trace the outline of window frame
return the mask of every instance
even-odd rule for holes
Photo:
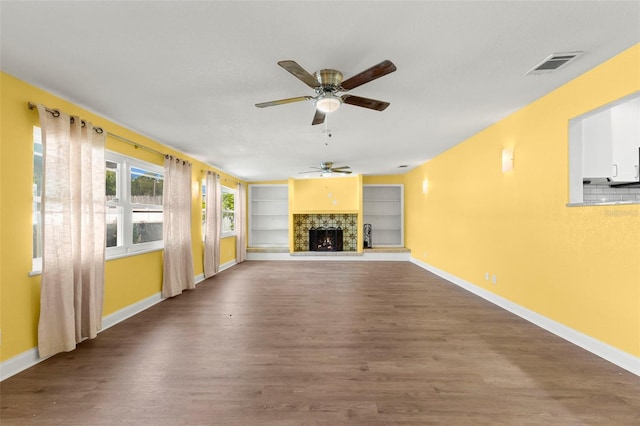
[[[39,274],[42,270],[42,246],[43,242],[42,227],[42,194],[38,195],[38,189],[42,192],[42,186],[39,187],[34,181],[32,184],[32,263],[31,274]],[[33,148],[32,162],[33,170],[32,177],[35,182],[36,178],[35,157],[40,157],[42,164],[40,171],[39,180],[42,184],[43,177],[42,173],[43,169],[43,155],[42,134],[41,127],[37,126],[33,126],[33,139],[32,150]],[[41,252],[39,257],[34,256],[36,250]],[[36,144],[40,145],[39,153],[36,149]],[[37,244],[40,248],[36,249]]]
[[[236,218],[237,218],[236,210],[237,190],[226,186],[221,186],[221,221],[222,219],[221,233],[220,237],[224,238],[237,236]],[[234,199],[234,211],[224,209],[224,197],[225,193],[233,195]],[[224,231],[224,221],[225,213],[230,214],[228,213],[233,213],[233,221],[232,225],[233,229],[229,231]]]
[[[105,174],[106,174],[106,161],[118,163],[119,167],[116,178],[116,199],[105,203],[107,215],[109,207],[115,207],[119,209],[119,216],[118,231],[122,239],[121,244],[113,247],[105,247],[105,254],[106,260],[110,260],[164,249],[164,239],[134,244],[133,240],[133,208],[151,208],[159,211],[163,214],[163,205],[133,203],[131,195],[131,168],[141,169],[161,175],[164,180],[164,167],[109,150],[105,150]],[[107,224],[105,221],[105,233]]]

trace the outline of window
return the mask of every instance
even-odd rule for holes
[[[41,140],[41,129],[34,125],[33,132],[33,178],[32,195],[33,199],[32,216],[32,271],[41,271],[42,267],[42,222],[41,203],[43,176],[43,148]]]
[[[105,233],[107,258],[138,252],[163,249],[163,167],[107,151],[105,153],[106,226]],[[33,202],[32,221],[32,272],[39,272],[42,268],[42,216],[43,148],[41,140],[41,128],[33,126],[33,175],[32,198]]]
[[[222,237],[233,236],[235,235],[235,197],[236,191],[226,187],[222,187],[222,228],[221,235]]]
[[[161,249],[163,245],[163,167],[107,151],[105,155],[106,163],[105,173],[106,183],[106,236],[107,258],[137,252]]]

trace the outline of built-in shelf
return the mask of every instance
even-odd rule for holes
[[[363,185],[363,212],[365,224],[371,224],[372,230],[372,243],[373,247],[404,247],[404,225],[403,221],[404,215],[404,198],[403,185]]]
[[[249,247],[262,248],[268,247],[279,248],[288,248],[289,240],[288,189],[288,185],[284,184],[253,184],[249,186],[249,211],[248,215],[249,223]]]

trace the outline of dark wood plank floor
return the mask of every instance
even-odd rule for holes
[[[245,262],[199,285],[197,289],[157,305],[79,345],[76,351],[58,355],[1,383],[1,424],[6,425],[44,424],[49,425],[332,425],[351,424],[374,425],[476,424],[523,425],[640,425],[640,382],[639,378],[474,296],[408,262]]]

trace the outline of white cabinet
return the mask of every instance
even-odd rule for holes
[[[612,154],[612,176],[615,181],[638,181],[639,164],[640,132],[640,97],[635,97],[634,99],[615,106],[611,110]]]
[[[363,204],[364,223],[372,225],[372,247],[379,247],[384,246],[391,247],[403,247],[404,243],[404,225],[403,221],[404,217],[404,198],[403,185],[363,185]]]
[[[613,182],[626,182],[638,180],[640,136],[640,96],[635,96],[631,98],[588,116],[582,120],[582,173],[584,178],[607,179]]]
[[[289,241],[288,191],[288,185],[249,185],[249,247],[288,247]]]

